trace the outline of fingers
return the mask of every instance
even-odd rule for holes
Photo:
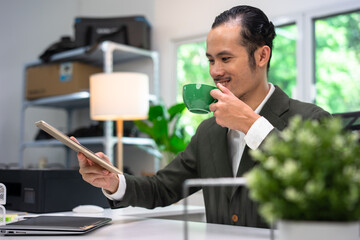
[[[223,92],[225,94],[227,94],[231,92],[230,90],[221,84],[219,83],[216,84],[216,85],[218,89],[222,90],[220,91]]]
[[[210,91],[210,94],[213,98],[218,99],[220,98],[223,93],[218,89],[214,89]]]
[[[78,153],[77,155],[80,168],[80,173],[93,173],[106,175],[110,174],[110,171],[107,170],[97,164],[93,162],[89,159],[82,153]],[[96,153],[97,156],[103,159],[107,162],[111,164],[111,163],[108,157],[104,153],[100,152]]]
[[[104,169],[95,163],[94,166],[84,165],[86,166],[81,167],[79,171],[82,176],[83,180],[87,182],[96,187],[102,188],[112,193],[116,191],[118,189],[119,181],[117,174],[112,173]]]
[[[81,144],[79,142],[75,137],[71,136],[70,139],[79,144]]]
[[[210,91],[210,94],[213,98],[219,100],[215,103],[213,103],[209,105],[209,110],[215,114],[216,108],[217,110],[217,105],[221,104],[218,102],[223,98],[224,94],[229,91],[227,88],[222,85],[222,84],[219,83],[215,85],[217,85],[218,89],[214,89]]]
[[[100,152],[96,153],[96,155],[107,162],[107,163],[112,164],[109,159],[107,155],[106,156],[103,152]],[[106,170],[107,169],[102,169],[102,173],[106,175],[110,174],[110,171]]]
[[[92,161],[86,157],[83,153],[79,152],[77,156],[80,168],[79,172],[82,176],[83,180],[87,182],[96,187],[99,187],[107,190],[111,192],[115,192],[117,188],[119,183],[118,184],[119,179],[117,175],[110,172]],[[105,160],[106,162],[110,163],[108,156],[101,152],[96,153],[96,155],[101,158]],[[75,137],[71,137],[72,140],[78,142]]]
[[[216,103],[213,103],[209,105],[209,109],[211,112],[215,112],[216,108]]]
[[[84,181],[85,181],[96,187],[100,187],[110,192],[114,192],[117,190],[119,182],[119,179],[117,175],[112,173],[107,175],[98,174],[94,173],[85,173],[81,174]]]
[[[111,163],[107,155],[102,152],[98,152],[98,153],[95,154],[106,161],[106,162]]]
[[[215,89],[211,90],[210,95],[214,98],[219,100],[220,99],[224,96],[227,95],[233,95],[231,91],[227,88],[221,84],[219,83],[216,84],[216,85],[218,89]]]
[[[79,152],[77,155],[78,160],[80,168],[86,167],[86,166],[90,165],[85,155],[84,154]]]
[[[79,152],[77,155],[77,156],[79,163],[80,167],[85,167],[87,165],[91,165],[91,161],[90,163],[88,159],[87,159],[85,155]],[[80,144],[78,140],[75,137],[71,136],[70,139],[75,142],[79,144]]]
[[[210,91],[210,95],[215,99],[219,100],[221,97],[223,93],[218,89],[214,89]],[[217,103],[213,103],[209,105],[209,109],[211,112],[215,112]]]

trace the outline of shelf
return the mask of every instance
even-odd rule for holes
[[[65,146],[64,144],[57,140],[53,139],[47,139],[49,140],[44,140],[32,141],[24,142],[23,145],[25,147],[50,147]],[[149,138],[143,138],[127,137],[123,137],[122,140],[123,144],[130,145],[140,145],[155,146],[155,144],[153,140]],[[78,141],[83,145],[92,145],[103,144],[104,142],[104,137],[89,137],[85,138],[78,138]],[[117,137],[112,137],[112,140],[113,144],[117,144]]]
[[[104,63],[104,52],[108,51],[112,51],[113,64],[116,64],[133,60],[152,57],[158,53],[156,52],[120,44],[108,41],[105,41],[101,43],[92,47],[88,46],[62,52],[55,54],[51,57],[49,62],[53,63],[60,62],[73,61],[77,61],[103,67]],[[27,64],[27,67],[41,64],[45,64],[39,60],[31,63]]]
[[[28,100],[24,102],[24,106],[26,107],[35,106],[43,107],[64,108],[68,108],[66,109],[75,108],[73,109],[80,108],[89,107],[89,99],[90,95],[89,91],[82,91],[80,92],[63,95],[49,97],[36,99],[34,100]],[[155,95],[150,95],[149,97],[149,101],[155,102],[157,99]]]
[[[153,74],[152,83],[153,91],[149,98],[149,103],[156,103],[160,94],[159,77],[159,54],[155,51],[147,50],[108,41],[105,41],[97,45],[78,48],[62,52],[55,54],[49,59],[49,63],[55,63],[72,62],[77,61],[101,67],[105,73],[109,73],[113,72],[113,66],[117,64],[123,63],[135,60],[150,58],[153,64]],[[38,107],[59,108],[69,110],[67,113],[67,127],[71,130],[72,120],[72,110],[82,108],[89,108],[90,94],[88,90],[69,94],[49,97],[32,100],[28,100],[24,97],[22,102],[20,150],[19,167],[23,167],[23,160],[24,156],[23,152],[26,147],[52,147],[63,146],[62,143],[54,139],[35,141],[30,141],[24,142],[25,130],[25,110],[29,107]],[[113,148],[117,143],[118,139],[113,134],[113,124],[109,121],[105,121],[104,128],[104,136],[84,138],[78,139],[81,144],[88,145],[103,145],[104,153],[108,155],[111,162],[114,162],[114,153]],[[121,142],[125,145],[134,145],[145,150],[152,149],[156,149],[156,144],[151,138],[141,138],[123,137]],[[38,59],[25,65],[23,75],[23,86],[26,87],[26,69],[29,67],[47,64]],[[69,158],[67,158],[66,163],[69,167]],[[155,170],[160,169],[155,163]],[[25,87],[23,91],[25,97]]]
[[[63,95],[49,97],[36,99],[37,100],[29,100],[24,102],[25,107],[34,106],[46,107],[65,108],[74,108],[89,107],[89,99],[90,95],[88,91],[82,91],[80,92]]]

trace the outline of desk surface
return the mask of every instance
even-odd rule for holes
[[[102,214],[77,214],[70,212],[51,214],[52,215],[96,216],[105,216],[114,219],[110,224],[84,235],[72,236],[45,236],[41,237],[37,236],[1,236],[1,240],[30,239],[63,239],[70,240],[82,238],[98,240],[121,239],[137,239],[158,240],[163,239],[180,240],[184,239],[184,233],[185,221],[154,218],[150,218],[169,215],[182,214],[183,206],[172,206],[164,208],[157,208],[153,210],[149,210],[140,208],[127,208],[112,210],[107,208]],[[188,222],[189,233],[188,240],[200,240],[225,239],[229,240],[234,239],[245,239],[249,240],[254,239],[261,240],[270,239],[270,231],[266,229],[258,229],[233,226],[216,224],[209,224],[201,222]],[[203,208],[189,206],[189,212],[190,214],[203,212]]]

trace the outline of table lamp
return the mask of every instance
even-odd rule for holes
[[[149,80],[147,75],[139,73],[127,72],[114,72],[112,73],[98,73],[90,76],[90,115],[92,120],[98,120],[102,121],[111,120],[117,122],[117,136],[118,140],[117,149],[117,168],[121,171],[123,171],[123,146],[122,142],[123,132],[123,120],[136,120],[147,119],[149,107]]]

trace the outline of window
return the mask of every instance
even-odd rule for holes
[[[297,28],[295,24],[290,24],[292,25],[287,25],[276,27],[276,36],[273,43],[273,49],[268,78],[271,83],[277,85],[291,97],[294,89],[296,85],[297,74],[296,61],[296,52]]]
[[[356,111],[360,111],[360,11],[348,13],[318,19],[314,19],[315,48],[315,74],[316,96],[316,104],[322,107],[326,110],[332,113],[338,113]]]
[[[200,41],[198,42],[188,43],[180,45],[177,49],[177,102],[183,102],[182,95],[182,88],[184,84],[193,83],[204,83],[212,85],[214,84],[209,72],[208,60],[206,57],[206,41]],[[183,125],[188,133],[192,136],[194,134],[197,127],[202,121],[212,116],[212,113],[206,114],[195,114],[188,112],[190,111],[184,110],[186,111],[180,120],[179,124]]]

